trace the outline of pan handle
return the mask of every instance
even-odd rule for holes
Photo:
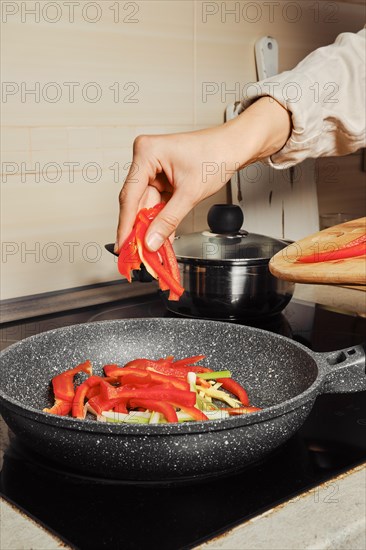
[[[317,356],[319,366],[323,376],[323,384],[322,393],[339,393],[354,392],[366,390],[366,368],[365,364],[366,352],[366,343],[330,353],[318,353]]]

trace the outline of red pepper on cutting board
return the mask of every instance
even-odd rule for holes
[[[295,260],[299,263],[316,263],[337,260],[349,258],[355,258],[361,256],[366,255],[366,234],[351,241],[339,248],[335,250],[319,252],[315,252],[311,254],[307,255],[303,255]]]

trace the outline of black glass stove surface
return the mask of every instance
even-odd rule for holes
[[[320,483],[366,460],[366,391],[355,394],[332,394],[319,397],[307,421],[296,435],[264,460],[234,475],[185,486],[140,486],[81,476],[61,469],[26,449],[15,439],[5,446],[4,461],[1,476],[1,490],[4,496],[52,530],[73,547],[83,549],[136,549],[147,548],[172,549],[189,548],[217,534],[307,490],[314,492],[314,503],[319,498],[337,502],[337,485],[333,483],[326,488],[319,488]],[[366,330],[366,319],[328,310],[319,306],[292,301],[283,314],[263,322],[262,328],[290,336],[317,351],[330,351],[362,343]],[[2,347],[38,332],[71,324],[108,319],[169,316],[158,297],[154,295],[149,298],[127,301],[111,306],[91,308],[4,326],[1,335]]]

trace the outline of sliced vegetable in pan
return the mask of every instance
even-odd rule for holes
[[[229,370],[214,371],[197,363],[203,359],[203,354],[174,361],[174,357],[170,356],[156,360],[139,358],[129,362],[122,367],[115,364],[104,365],[105,376],[92,375],[92,364],[87,361],[54,377],[52,383],[56,404],[51,408],[42,409],[50,414],[67,415],[71,413],[74,418],[84,419],[89,412],[102,422],[121,422],[150,424],[214,420],[226,418],[232,415],[252,413],[261,410],[250,405],[247,392],[239,383],[232,379]],[[74,375],[82,371],[89,376],[75,388]]]

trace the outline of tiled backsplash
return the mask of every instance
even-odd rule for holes
[[[244,84],[255,81],[254,42],[262,35],[270,34],[278,39],[280,50],[280,70],[289,69],[316,47],[330,43],[341,31],[359,31],[363,8],[338,2],[286,2],[206,2],[186,0],[162,1],[115,2],[107,0],[92,2],[2,2],[2,49],[3,94],[2,99],[2,258],[1,299],[9,298],[97,283],[118,278],[115,262],[102,246],[114,239],[118,212],[117,196],[130,164],[133,139],[141,133],[166,133],[188,131],[222,123],[226,105],[240,98]],[[203,229],[209,204],[227,201],[226,188],[195,208],[180,225],[179,233]]]

